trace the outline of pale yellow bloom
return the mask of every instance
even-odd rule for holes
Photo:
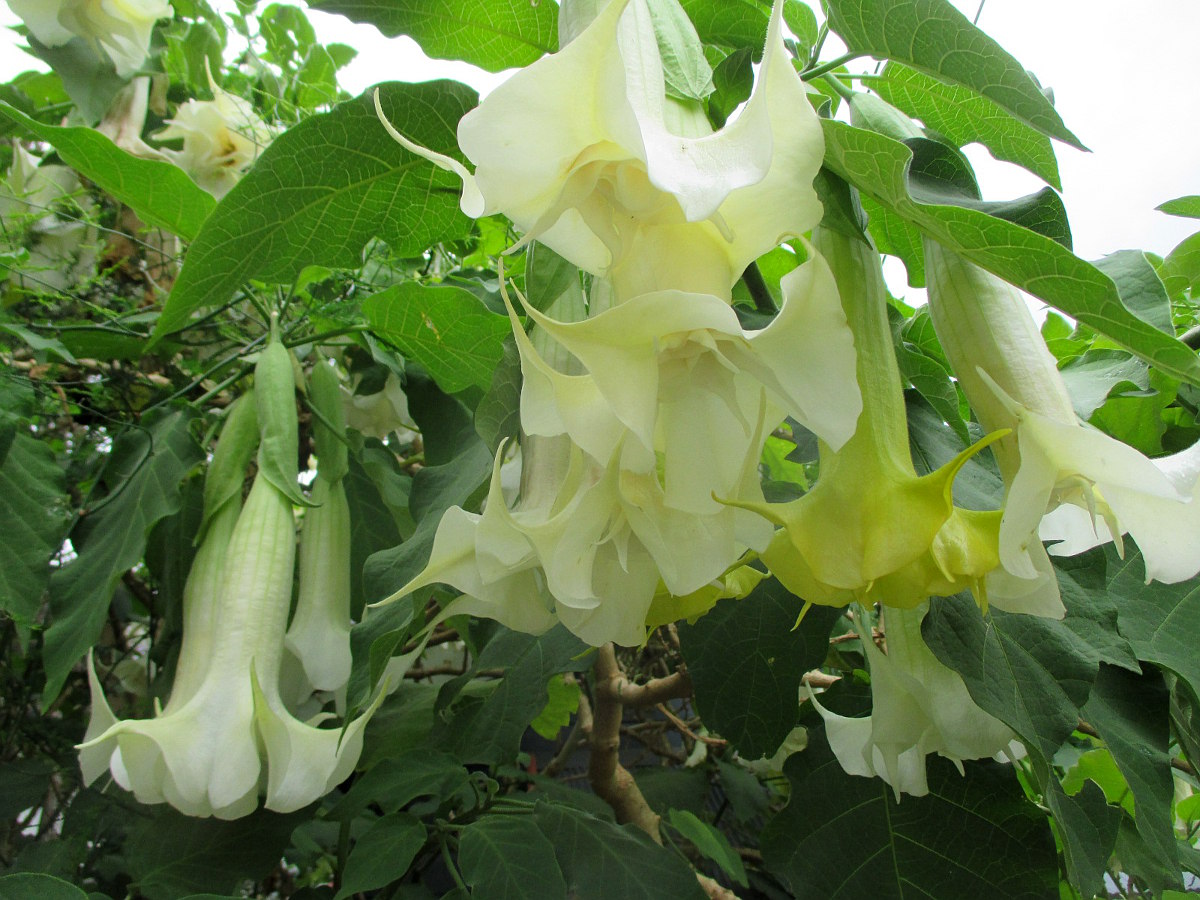
[[[48,47],[62,46],[77,36],[82,38],[111,60],[119,76],[127,79],[139,69],[147,54],[155,21],[173,16],[171,4],[165,0],[8,0],[9,6],[24,22],[36,40]]]

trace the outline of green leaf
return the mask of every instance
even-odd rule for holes
[[[138,892],[152,900],[167,900],[205,892],[229,894],[245,879],[259,881],[277,867],[294,829],[312,815],[308,810],[286,815],[260,810],[236,820],[199,819],[182,815],[164,804],[153,808],[152,815],[144,810],[123,846],[127,869]]]
[[[502,343],[503,356],[499,364],[495,366],[490,386],[475,411],[475,430],[490,450],[497,452],[502,441],[516,439],[520,430],[520,394],[522,382],[519,353],[514,340],[510,334]]]
[[[191,413],[174,410],[118,435],[104,473],[110,492],[101,505],[84,514],[69,535],[78,555],[76,559],[53,573],[50,580],[51,624],[45,635],[43,659],[47,680],[42,699],[44,709],[56,698],[71,668],[98,639],[113,591],[122,574],[142,559],[148,533],[156,522],[178,511],[181,505],[180,482],[189,469],[203,459],[203,454],[191,432]]]
[[[1074,731],[1099,665],[1092,651],[1063,622],[1031,615],[1009,614],[993,609],[983,616],[968,597],[933,598],[921,631],[928,645],[941,662],[961,674],[974,702],[1010,727],[1046,760],[1051,759],[1064,740]]]
[[[473,895],[490,900],[567,900],[566,883],[555,859],[555,847],[541,831],[532,817],[521,817],[493,815],[483,817],[468,825],[460,834],[458,862],[464,879],[473,890]]]
[[[742,860],[723,833],[687,810],[671,809],[668,816],[671,826],[692,843],[701,854],[717,863],[728,876],[743,887],[748,887],[748,880]]]
[[[527,299],[534,308],[544,312],[574,283],[578,283],[580,276],[580,270],[541,242],[534,242],[529,246],[526,270],[526,285]]]
[[[368,442],[359,454],[349,454],[349,471],[343,482],[350,511],[351,531],[351,602],[352,614],[358,617],[366,599],[363,571],[366,560],[371,554],[398,545],[402,537],[389,503],[381,491],[376,478],[386,478],[385,485],[398,492],[402,490],[403,509],[406,510],[411,477],[397,470],[394,454]]]
[[[19,873],[0,876],[0,900],[87,900],[88,895],[72,884],[49,875],[37,873]]]
[[[819,26],[813,10],[806,4],[800,0],[785,0],[783,15],[784,21],[788,29],[796,39],[799,45],[801,58],[810,53],[819,38]]]
[[[702,42],[734,50],[744,48],[750,49],[756,59],[760,58],[764,47],[771,6],[764,0],[725,0],[715,3],[710,0],[680,0],[680,4],[694,25]]]
[[[1044,798],[1063,837],[1063,854],[1070,883],[1086,898],[1104,892],[1104,881],[1109,860],[1115,846],[1122,815],[1120,808],[1108,805],[1103,793],[1095,784],[1087,783],[1079,794],[1067,797],[1055,776],[1051,775]]]
[[[51,760],[44,758],[19,758],[0,764],[0,818],[6,821],[11,820],[23,811],[41,803],[51,786],[51,779],[58,767]]]
[[[1111,546],[1107,548],[1109,580],[1107,589],[1118,601],[1121,633],[1128,639],[1139,659],[1151,662],[1173,672],[1185,682],[1194,696],[1200,697],[1200,656],[1195,652],[1194,637],[1200,633],[1200,587],[1194,579],[1175,584],[1145,583],[1144,562],[1139,551],[1127,544],[1125,557],[1122,561]]]
[[[648,0],[648,6],[662,62],[664,79],[668,96],[686,100],[701,101],[714,90],[712,69],[704,54],[702,45],[694,26],[676,0]]]
[[[1195,292],[1200,281],[1200,231],[1182,240],[1168,255],[1159,268],[1159,274],[1169,295],[1174,296],[1186,289]]]
[[[0,610],[11,616],[24,630],[34,624],[50,574],[50,560],[60,549],[70,516],[70,499],[66,491],[65,478],[49,445],[15,429],[0,427],[0,520],[6,523],[5,541],[0,542]]]
[[[548,699],[546,704],[529,726],[535,732],[548,740],[554,740],[562,729],[569,725],[572,717],[578,711],[581,693],[578,683],[574,681],[568,681],[560,674],[551,677],[547,685]]]
[[[185,327],[193,312],[225,303],[246,280],[255,279],[271,283],[291,283],[307,265],[356,268],[361,265],[363,247],[377,236],[399,254],[417,255],[434,242],[467,234],[469,222],[458,210],[459,181],[401,147],[383,130],[369,92],[324,114],[314,115],[276,138],[206,221],[193,243],[155,329],[154,340]],[[438,152],[456,152],[455,127],[460,116],[476,104],[476,92],[456,82],[437,81],[419,84],[386,83],[378,87],[382,110],[395,127],[413,140]]]
[[[149,225],[163,228],[188,240],[193,239],[216,204],[215,200],[174,164],[159,160],[140,159],[115,145],[108,137],[94,129],[82,127],[57,127],[39,123],[0,101],[0,112],[54,148],[65,162],[119,201],[129,206]]]
[[[1175,216],[1191,218],[1200,218],[1200,195],[1188,195],[1167,201],[1157,206],[1156,210]]]
[[[705,897],[692,871],[679,856],[656,844],[635,825],[619,826],[557,803],[538,802],[535,812],[535,820],[542,833],[553,843],[557,860],[572,900],[701,900]]]
[[[910,147],[885,137],[838,122],[823,120],[826,140],[826,164],[865,193],[943,245],[1086,324],[1176,378],[1200,384],[1200,362],[1192,350],[1131,313],[1122,303],[1113,280],[1048,237],[975,209],[935,204],[910,191],[908,178],[914,155]]]
[[[924,123],[927,127],[960,147],[977,142],[986,147],[994,158],[1019,165],[1041,178],[1056,189],[1061,190],[1058,167],[1050,138],[1016,118],[996,103],[973,90],[947,84],[895,62],[889,62],[878,79],[868,82],[871,89],[895,107]]]
[[[354,21],[372,24],[387,36],[409,35],[432,57],[464,60],[492,72],[524,66],[557,49],[557,3],[531,3],[526,0],[315,0],[309,6],[328,12],[341,14]]]
[[[333,900],[342,900],[358,893],[383,887],[404,875],[426,841],[426,829],[421,821],[408,813],[396,812],[378,819],[357,840],[347,859],[340,889]]]
[[[490,312],[474,294],[463,288],[452,286],[426,286],[411,281],[385,289],[363,302],[362,311],[373,333],[399,347],[407,356],[424,366],[443,391],[453,394],[475,385],[486,390],[491,385],[493,374],[503,356],[503,341],[512,332],[509,318]]]
[[[1022,65],[946,0],[828,0],[829,26],[842,38],[851,52],[894,60],[926,73],[938,79],[972,89],[1037,130],[1081,149],[1086,149],[1064,125],[1052,103]]]
[[[952,429],[928,403],[910,395],[906,404],[912,458],[918,474],[929,474],[947,463],[972,443],[983,437],[982,430],[974,423],[967,424],[969,442],[963,443],[956,429]],[[973,510],[995,509],[1003,505],[1004,485],[991,455],[975,454],[963,465],[953,483],[953,498],[956,505]]]
[[[415,799],[431,796],[440,802],[448,798],[470,781],[470,774],[455,757],[443,751],[419,748],[405,751],[380,762],[356,781],[346,795],[329,813],[329,818],[340,821],[350,821],[374,804],[386,815],[401,810]]]
[[[1123,305],[1139,318],[1165,333],[1174,336],[1175,332],[1172,322],[1170,298],[1164,285],[1153,265],[1144,252],[1137,250],[1120,250],[1092,263],[1116,283]]]
[[[694,686],[697,709],[706,725],[730,741],[747,760],[772,755],[796,724],[799,716],[799,690],[803,674],[822,664],[828,652],[828,635],[841,610],[829,607],[813,606],[795,628],[803,603],[772,578],[763,581],[742,600],[723,600],[693,625],[678,624],[683,653]]]
[[[62,85],[78,109],[82,117],[89,123],[98,121],[110,107],[117,94],[126,86],[127,81],[116,74],[114,67],[107,55],[99,50],[97,45],[81,37],[74,38],[61,46],[47,47],[31,36],[27,38],[34,55],[46,63],[61,80]]]
[[[1180,865],[1177,854],[1172,811],[1174,792],[1169,753],[1168,696],[1161,674],[1155,671],[1142,675],[1102,664],[1099,676],[1083,709],[1083,715],[1096,729],[1112,754],[1134,796],[1136,829],[1158,871],[1141,873],[1159,884],[1182,886],[1179,880]]]
[[[1077,415],[1085,421],[1107,400],[1113,389],[1122,384],[1131,384],[1144,391],[1150,388],[1149,373],[1144,362],[1121,350],[1092,349],[1070,361],[1060,369]]]
[[[431,737],[435,746],[447,749],[465,763],[503,764],[516,759],[523,733],[545,707],[549,697],[547,685],[552,675],[574,670],[588,663],[578,661],[590,648],[560,625],[543,635],[535,636],[506,631],[491,640],[478,658],[474,671],[506,666],[505,676],[487,698],[464,698],[455,705],[453,717],[443,711]],[[439,696],[439,705],[446,696]]]
[[[989,762],[967,762],[962,777],[950,761],[930,754],[926,759],[930,794],[895,802],[891,788],[880,779],[846,775],[819,731],[813,734],[807,749],[788,758],[784,771],[791,785],[791,803],[763,830],[762,849],[768,870],[788,881],[797,900],[875,900],[879,897],[960,900],[967,897],[1042,900],[1057,897],[1058,867],[1053,837],[1042,813],[1026,799],[1011,766]]]

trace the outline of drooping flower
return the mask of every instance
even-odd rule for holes
[[[938,661],[924,641],[919,628],[929,606],[924,603],[910,610],[891,608],[885,610],[886,654],[877,647],[863,621],[866,613],[860,609],[854,619],[869,666],[872,701],[872,715],[862,718],[843,717],[824,708],[810,688],[808,694],[825,722],[827,739],[839,762],[848,774],[881,778],[892,787],[899,803],[902,792],[918,797],[928,793],[925,757],[934,752],[952,761],[962,773],[962,761],[1021,752],[1009,727],[974,704],[961,677]]]
[[[244,507],[239,510],[240,490],[231,496],[217,489],[221,507],[210,519],[189,580],[184,640],[173,697],[155,719],[116,721],[93,677],[93,723],[112,723],[102,733],[91,727],[80,752],[86,775],[98,775],[97,756],[107,752],[114,779],[144,803],[166,802],[187,815],[233,818],[252,812],[265,789],[267,808],[283,812],[301,808],[326,793],[351,772],[361,750],[362,732],[374,707],[343,729],[323,729],[294,719],[280,695],[280,672],[295,563],[295,533],[291,499],[266,474],[264,453],[277,449],[295,461],[297,442],[290,359],[280,343],[272,341],[256,366],[256,410],[261,429],[258,472]],[[242,452],[236,439],[231,448],[218,447],[218,454]]]
[[[93,204],[84,193],[76,172],[65,166],[50,164],[40,165],[39,160],[14,141],[12,163],[4,181],[0,182],[0,234],[28,252],[27,262],[18,270],[14,267],[8,278],[11,283],[41,291],[59,291],[68,289],[93,272],[98,251],[97,230],[88,220]]]
[[[189,100],[182,104],[164,128],[153,136],[159,141],[182,139],[182,149],[163,148],[159,151],[190,175],[200,187],[219,199],[229,191],[273,138],[273,134],[246,100],[224,91],[213,83],[210,75],[210,86],[214,96],[212,100]]]
[[[657,41],[646,0],[612,0],[567,46],[512,76],[459,122],[459,146],[476,167],[474,175],[454,159],[426,151],[392,130],[400,144],[463,177],[462,210],[473,217],[499,212],[509,217],[528,240],[538,239],[580,268],[611,278],[617,303],[643,293],[668,289],[713,295],[726,301],[745,267],[787,235],[803,233],[817,223],[822,212],[812,184],[823,157],[823,134],[782,40],[782,0],[773,9],[758,83],[740,115],[714,134],[699,107],[667,98]]]
[[[157,20],[173,16],[173,10],[168,0],[8,0],[9,5],[27,26],[35,39],[47,47],[59,47],[76,37],[84,38],[99,54],[107,55],[122,78],[128,78],[138,70],[147,55],[152,31]]]
[[[854,600],[911,608],[933,594],[951,594],[970,587],[983,597],[983,577],[999,563],[995,547],[999,513],[956,509],[950,491],[958,470],[988,439],[964,451],[934,473],[919,477],[912,463],[902,387],[887,318],[885,290],[878,253],[866,242],[820,227],[813,234],[813,243],[831,264],[854,339],[863,410],[853,436],[840,448],[821,442],[818,483],[801,498],[784,504],[747,504],[732,500],[782,526],[761,557],[771,571],[787,588],[807,602],[838,607]]]
[[[605,464],[621,446],[621,470],[633,473],[660,473],[667,506],[684,512],[711,515],[721,508],[712,496],[733,497],[748,457],[759,455],[756,421],[760,394],[765,390],[769,405],[763,413],[769,423],[790,415],[834,448],[842,446],[854,431],[862,403],[855,379],[855,347],[829,266],[819,254],[810,251],[808,260],[782,279],[784,302],[777,317],[761,331],[744,331],[731,307],[717,297],[671,290],[640,295],[581,321],[561,322],[524,304],[526,312],[548,339],[565,350],[577,375],[553,367],[539,354],[509,306],[522,362],[521,420],[526,433],[547,436],[566,434],[598,463]]]
[[[1049,569],[1040,537],[1058,542],[1050,551],[1069,555],[1129,533],[1145,557],[1147,580],[1179,582],[1200,572],[1200,508],[1195,501],[1200,452],[1196,447],[1157,461],[1079,421],[1062,378],[1019,290],[928,239],[924,249],[930,278],[930,312],[941,343],[978,418],[988,428],[1012,428],[1014,433],[996,444],[997,456],[1007,487],[1005,510],[1000,529],[1000,558],[1007,573],[1031,580]]]

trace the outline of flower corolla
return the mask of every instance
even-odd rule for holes
[[[59,47],[77,37],[82,38],[112,61],[118,75],[127,79],[139,69],[147,54],[155,21],[173,16],[172,5],[166,0],[8,0],[9,6],[20,17],[36,40],[47,47]]]
[[[1054,541],[1051,553],[1069,555],[1110,540],[1118,542],[1125,532],[1134,538],[1145,560],[1147,580],[1178,582],[1200,572],[1200,507],[1197,502],[1200,449],[1195,446],[1173,456],[1152,460],[1131,447],[1078,420],[1064,382],[1019,290],[927,239],[925,251],[930,278],[930,312],[939,338],[980,421],[988,428],[1011,428],[1014,432],[995,446],[1008,489],[1000,531],[1000,558],[1006,572],[1023,579],[1043,578],[1049,567],[1042,539]]]
[[[462,177],[462,210],[473,217],[502,212],[524,233],[522,243],[537,238],[577,266],[612,279],[617,303],[650,290],[673,289],[714,295],[725,300],[746,266],[789,234],[803,233],[819,221],[822,209],[812,185],[823,158],[823,136],[802,82],[793,68],[782,36],[782,0],[774,5],[758,82],[741,113],[715,134],[699,107],[667,98],[660,53],[646,0],[611,0],[572,42],[514,75],[459,121],[458,137],[461,150],[476,167],[473,175],[455,159],[425,150],[392,131],[402,145]]]
[[[862,621],[865,614],[861,609],[854,618],[869,667],[872,701],[871,716],[860,718],[843,717],[824,708],[810,688],[809,695],[825,723],[827,739],[839,763],[848,774],[881,778],[892,787],[898,803],[903,792],[917,797],[928,794],[925,757],[932,752],[951,760],[962,773],[962,761],[996,756],[1005,752],[1014,757],[1022,752],[1014,733],[1003,723],[976,705],[959,675],[938,661],[925,643],[919,628],[928,608],[927,603],[908,610],[890,608],[885,611],[886,655],[875,643]]]
[[[887,318],[885,291],[878,254],[867,242],[820,227],[813,234],[813,243],[830,262],[854,339],[863,410],[852,437],[840,448],[821,441],[819,477],[814,487],[799,499],[783,504],[731,502],[752,510],[781,526],[761,557],[773,574],[791,591],[811,604],[841,606],[854,600],[911,608],[933,594],[947,595],[969,588],[981,596],[984,576],[999,563],[995,547],[999,513],[956,509],[950,490],[959,469],[989,438],[967,449],[933,473],[918,477],[911,458],[902,386]]]
[[[182,149],[162,148],[160,152],[189,174],[200,187],[219,199],[229,191],[273,138],[273,134],[246,100],[226,92],[211,83],[214,100],[189,100],[181,105],[165,128],[153,135],[157,141],[182,140]]]

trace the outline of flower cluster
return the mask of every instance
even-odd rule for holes
[[[187,815],[233,818],[252,812],[262,792],[268,809],[285,812],[305,807],[345,779],[358,761],[364,729],[374,707],[343,728],[319,728],[327,713],[302,721],[294,712],[315,690],[338,691],[349,678],[349,526],[341,478],[345,470],[345,453],[331,436],[316,436],[324,453],[312,500],[322,504],[306,511],[301,543],[299,600],[289,629],[296,544],[293,504],[297,432],[291,359],[281,343],[272,342],[257,363],[255,390],[238,401],[226,422],[206,480],[203,537],[185,587],[183,643],[169,700],[153,719],[117,721],[89,664],[93,719],[80,749],[84,780],[89,784],[106,770],[142,803],[167,802]],[[327,422],[340,423],[338,387],[330,372],[317,367],[312,392]],[[244,505],[241,498],[245,467],[258,446],[258,473]]]
[[[521,497],[511,509],[503,502],[497,465],[487,506],[481,516],[453,508],[442,518],[428,567],[396,596],[435,581],[463,590],[473,611],[526,630],[542,630],[557,620],[591,643],[640,644],[659,580],[672,595],[690,594],[719,579],[747,548],[764,549],[773,531],[768,521],[732,505],[762,503],[757,464],[765,436],[786,414],[838,449],[849,440],[862,405],[854,373],[854,343],[829,266],[814,249],[781,283],[784,303],[770,326],[747,332],[730,305],[731,289],[746,265],[787,237],[813,228],[822,210],[811,185],[824,153],[820,128],[783,43],[781,4],[775,4],[757,84],[741,115],[714,133],[698,107],[667,98],[657,40],[645,0],[612,0],[564,49],[516,74],[459,123],[459,141],[476,172],[396,137],[405,146],[462,176],[462,208],[472,216],[502,211],[524,232],[521,244],[538,239],[595,277],[587,300],[575,285],[545,314],[523,300],[508,301],[522,365],[523,472]],[[527,336],[519,312],[534,324]]]

